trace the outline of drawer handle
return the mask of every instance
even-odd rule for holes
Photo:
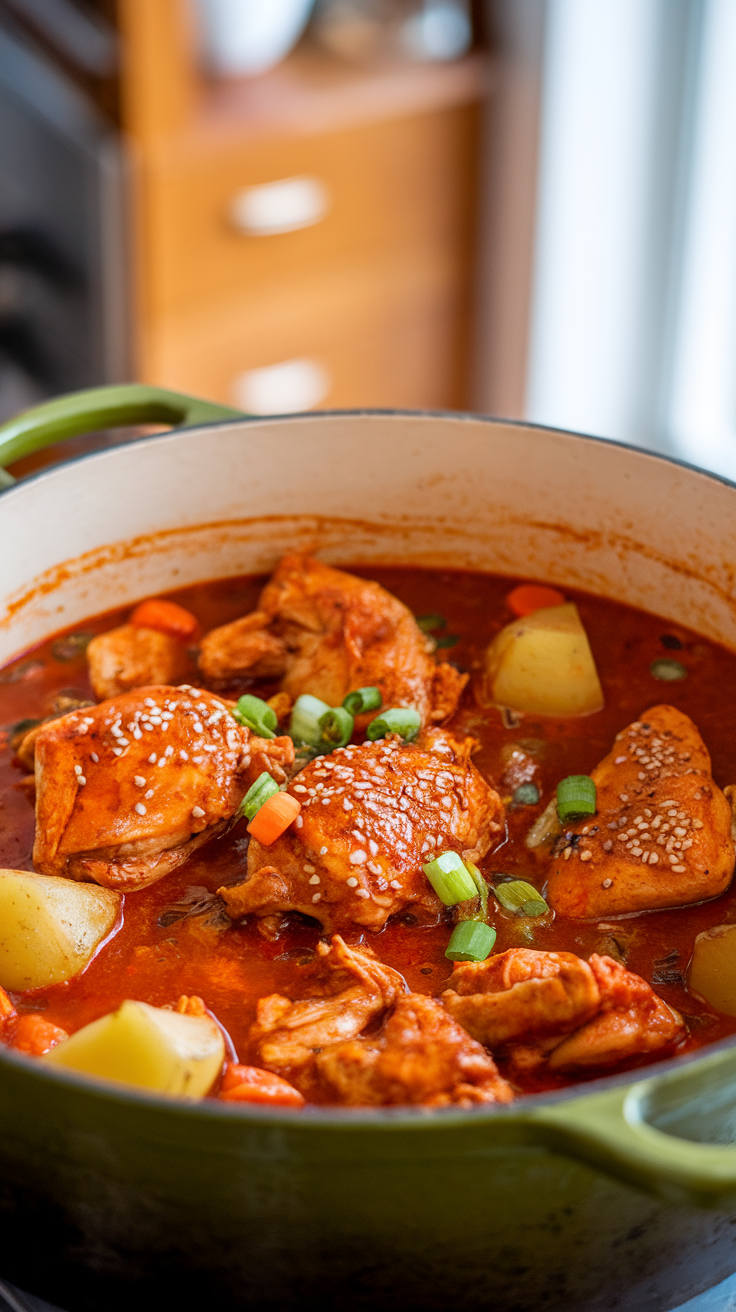
[[[328,213],[330,202],[328,189],[320,180],[307,176],[284,179],[276,182],[244,188],[235,195],[230,208],[231,221],[237,229],[249,235],[262,236],[291,232],[320,222]]]
[[[302,358],[297,358],[269,366],[247,370],[238,375],[233,382],[233,394],[237,404],[248,413],[264,415],[293,413],[312,409],[328,396],[331,386],[331,379],[328,370],[318,361]]]

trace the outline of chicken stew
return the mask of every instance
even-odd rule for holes
[[[5,820],[0,837],[0,1032],[3,1043],[39,1060],[172,1095],[298,1108],[306,1104],[434,1107],[498,1103],[688,1051],[736,1032],[736,973],[730,966],[731,929],[736,923],[731,802],[736,716],[723,692],[736,673],[736,655],[679,626],[599,597],[479,573],[411,568],[336,569],[304,556],[286,556],[270,579],[224,579],[97,618],[44,644],[0,671],[0,792]]]

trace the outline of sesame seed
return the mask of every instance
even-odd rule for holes
[[[135,811],[140,815],[146,815],[147,809],[144,804],[139,802],[135,804]]]
[[[81,774],[77,776],[77,781],[80,786],[85,785],[87,781],[85,776]]]
[[[612,886],[612,879],[608,878],[602,882],[602,886],[605,890]]]
[[[349,855],[349,862],[354,865],[364,864],[367,860],[367,855],[365,851],[361,849],[354,851]]]
[[[145,798],[148,799],[152,798],[154,795],[154,791],[153,789],[149,789],[144,795]]]
[[[694,828],[698,829],[702,829],[704,826],[704,822],[699,819],[694,819],[692,823]]]
[[[157,758],[157,754],[153,751],[148,758],[149,763],[155,764]]]
[[[82,772],[82,768],[79,764],[75,764],[73,768],[74,768],[74,770],[75,774],[80,775]]]
[[[112,750],[114,755],[119,756],[121,756],[123,752],[123,748],[114,747]]]
[[[401,884],[399,880],[395,879],[389,881],[391,887],[397,890],[401,890]]]
[[[301,784],[294,784],[293,787],[293,791],[299,793],[303,793],[301,794],[308,792],[305,786]]]
[[[315,869],[314,865],[305,862],[303,868],[306,873],[313,873]]]
[[[353,809],[352,804],[347,798],[343,798],[343,809],[346,811],[350,811]]]
[[[649,863],[650,865],[658,863],[659,859],[659,854],[655,852],[651,852],[649,858]]]
[[[356,896],[366,899],[370,897],[369,891],[361,888],[356,890]]]
[[[165,766],[166,762],[166,758],[162,755],[159,759],[157,764],[159,768],[161,768]]]
[[[681,864],[671,866],[674,873],[682,873],[686,871],[686,866]]]
[[[193,806],[191,812],[192,816],[196,818],[201,818],[205,815],[205,811],[199,806]]]
[[[312,902],[315,903],[319,902],[321,899],[322,894],[318,892],[314,894],[312,898]]]
[[[327,846],[323,845],[319,850],[319,855],[323,857],[326,853],[327,855],[328,850]]]
[[[136,775],[134,778],[134,782],[137,787],[145,787],[147,782],[144,776]]]
[[[303,827],[303,819],[301,815],[298,815],[295,820],[294,823],[295,828],[300,829]]]
[[[99,758],[96,752],[91,752],[91,758],[93,762],[97,763],[99,762]]]
[[[347,885],[352,888],[357,887],[358,882],[357,878],[350,876],[346,881]]]
[[[318,885],[321,881],[319,875],[313,874],[308,881],[310,885]]]
[[[641,856],[642,852],[641,847],[637,846],[632,846],[631,851],[633,856]]]
[[[588,850],[580,852],[580,860],[585,862],[592,859],[592,852]]]
[[[615,758],[614,764],[618,765],[625,762],[628,758],[624,755]]]
[[[572,853],[572,848],[569,846],[564,849],[563,854],[564,859],[568,861]]]
[[[195,720],[193,727],[196,733],[203,733],[203,725],[199,720]]]
[[[189,755],[185,750],[181,749],[179,752],[180,759],[187,761],[189,759]]]

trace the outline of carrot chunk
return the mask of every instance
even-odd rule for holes
[[[10,1045],[13,1048],[31,1055],[38,1056],[42,1055],[62,1041],[69,1037],[66,1031],[52,1024],[37,1014],[27,1013],[19,1017]]]
[[[302,1107],[305,1101],[301,1094],[283,1078],[262,1069],[233,1063],[226,1068],[219,1096],[221,1100],[296,1107]]]
[[[250,834],[263,845],[269,845],[282,835],[299,814],[301,807],[300,802],[289,794],[279,791],[271,796],[260,808],[247,827]]]
[[[161,599],[150,599],[139,604],[131,614],[129,622],[132,626],[153,629],[186,641],[194,635],[198,627],[198,622],[195,616],[184,608],[173,602]]]
[[[556,607],[565,604],[565,597],[556,589],[547,586],[534,584],[522,584],[513,589],[507,596],[506,600],[508,605],[515,615],[522,617],[540,609]]]

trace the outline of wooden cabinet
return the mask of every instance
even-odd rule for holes
[[[309,402],[328,406],[463,406],[472,278],[479,124],[489,80],[488,60],[479,54],[452,66],[359,72],[305,48],[271,73],[246,81],[210,87],[196,77],[181,6],[174,0],[123,0],[129,82],[127,101],[136,212],[137,334],[139,373],[146,380],[244,406],[251,374],[299,360],[323,382]],[[175,27],[168,46],[180,52],[158,88],[141,84],[140,62],[131,70],[141,44],[163,35]],[[275,372],[267,409],[277,409],[281,373]]]

